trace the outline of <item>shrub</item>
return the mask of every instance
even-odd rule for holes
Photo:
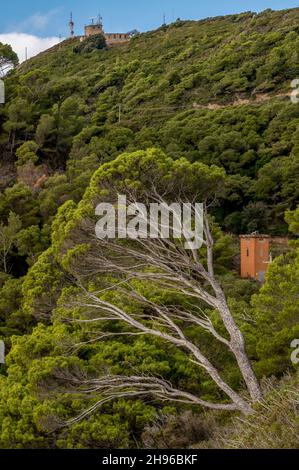
[[[98,50],[105,49],[107,46],[106,40],[104,35],[102,34],[98,34],[87,38],[81,43],[77,46],[74,47],[73,51],[76,53],[80,54],[84,54],[89,53],[95,50]]]

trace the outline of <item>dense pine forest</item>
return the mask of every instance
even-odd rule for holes
[[[291,344],[299,335],[299,104],[291,100],[292,81],[299,78],[299,9],[252,12],[197,21],[177,21],[153,31],[135,35],[128,43],[108,48],[100,37],[81,43],[78,38],[69,39],[12,69],[5,77],[6,103],[0,106],[0,338],[6,345],[6,363],[0,366],[0,448],[251,448],[268,447],[299,448],[298,366],[291,361]],[[117,193],[132,191],[142,200],[152,181],[171,198],[179,189],[191,198],[198,194],[209,201],[209,220],[214,241],[213,250],[216,291],[220,285],[237,326],[245,337],[246,351],[264,395],[240,421],[242,407],[230,407],[225,387],[219,388],[220,381],[192,359],[190,350],[177,341],[167,341],[166,326],[157,319],[176,308],[177,314],[171,327],[213,363],[232,396],[244,403],[250,401],[242,369],[238,367],[218,311],[213,304],[154,279],[155,268],[145,268],[128,288],[121,284],[124,273],[132,274],[129,258],[122,259],[122,249],[98,246],[91,237],[95,205]],[[239,235],[256,232],[289,238],[289,247],[275,254],[264,284],[240,277]],[[145,334],[137,334],[132,325],[127,336],[126,318],[141,319]],[[169,399],[178,390],[188,394],[188,399]],[[143,387],[135,391],[135,377],[144,377]],[[97,323],[99,306],[109,312]],[[219,404],[219,409],[202,406],[200,401]],[[206,269],[204,248],[198,255]],[[112,377],[129,378],[125,386]],[[157,387],[157,394],[150,393],[149,388]],[[160,335],[146,334],[159,329]],[[192,404],[191,396],[201,398]],[[196,310],[201,315],[194,321]]]

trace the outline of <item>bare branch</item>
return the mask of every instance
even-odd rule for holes
[[[237,406],[234,404],[208,402],[197,397],[189,393],[173,388],[171,384],[163,380],[154,377],[118,376],[106,376],[97,380],[76,383],[76,381],[73,382],[79,386],[84,385],[85,389],[81,389],[81,393],[89,395],[101,394],[101,399],[74,419],[68,421],[66,425],[72,425],[78,422],[92,414],[106,403],[117,399],[124,398],[145,397],[152,396],[157,399],[164,401],[168,401],[193,405],[197,405],[216,410],[227,410],[231,411],[238,410]]]

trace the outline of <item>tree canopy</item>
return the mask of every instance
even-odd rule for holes
[[[240,14],[197,21],[179,21],[133,37],[127,43],[107,48],[102,37],[92,37],[83,42],[73,37],[19,65],[10,46],[0,45],[0,67],[14,69],[5,77],[6,103],[0,107],[0,340],[5,342],[6,364],[0,364],[0,448],[124,448],[161,445],[219,446],[219,435],[231,437],[231,445],[262,442],[288,447],[283,414],[291,427],[292,446],[299,426],[290,410],[296,409],[297,365],[291,362],[292,342],[298,335],[298,250],[299,106],[291,101],[292,81],[298,77],[299,8],[290,10]],[[119,193],[145,205],[154,198],[172,202],[204,202],[206,244],[186,254],[181,238],[170,239],[169,245],[128,240],[109,242],[95,239],[96,205],[104,201],[117,205]],[[255,232],[289,238],[289,245],[275,250],[264,284],[240,277],[239,235]],[[235,418],[255,410],[255,415],[236,423]],[[163,401],[174,393],[184,401]],[[92,380],[98,393],[90,393]]]
[[[15,53],[10,45],[0,43],[0,74],[4,74],[10,69],[16,66],[19,62],[17,54]]]

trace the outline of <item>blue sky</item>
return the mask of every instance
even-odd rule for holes
[[[48,38],[40,41],[40,47],[44,48],[48,45],[54,43],[60,35],[65,38],[68,34],[68,23],[70,11],[73,11],[76,34],[82,34],[84,25],[90,18],[95,16],[100,12],[104,19],[104,24],[106,32],[126,32],[136,28],[140,31],[156,29],[162,22],[164,12],[168,23],[179,17],[183,19],[199,19],[207,17],[246,11],[259,11],[269,8],[276,9],[291,8],[299,6],[299,2],[290,0],[232,0],[228,1],[222,0],[142,0],[44,0],[10,0],[0,6],[0,41],[11,42],[18,50],[25,47],[26,35],[30,35],[28,42],[29,55],[33,55],[38,47],[37,41],[41,38]]]
[[[141,31],[157,28],[161,23],[164,11],[169,22],[179,17],[186,19],[198,19],[206,17],[251,10],[258,11],[268,8],[277,9],[290,8],[299,6],[299,2],[290,0],[232,0],[228,1],[222,0],[207,1],[191,0],[92,0],[50,0],[46,1],[34,0],[11,0],[1,5],[0,26],[0,34],[14,31],[45,36],[53,36],[66,35],[69,12],[73,11],[78,35],[80,34],[84,24],[90,18],[101,12],[104,18],[106,30],[117,31],[115,30],[127,31],[135,28]]]

